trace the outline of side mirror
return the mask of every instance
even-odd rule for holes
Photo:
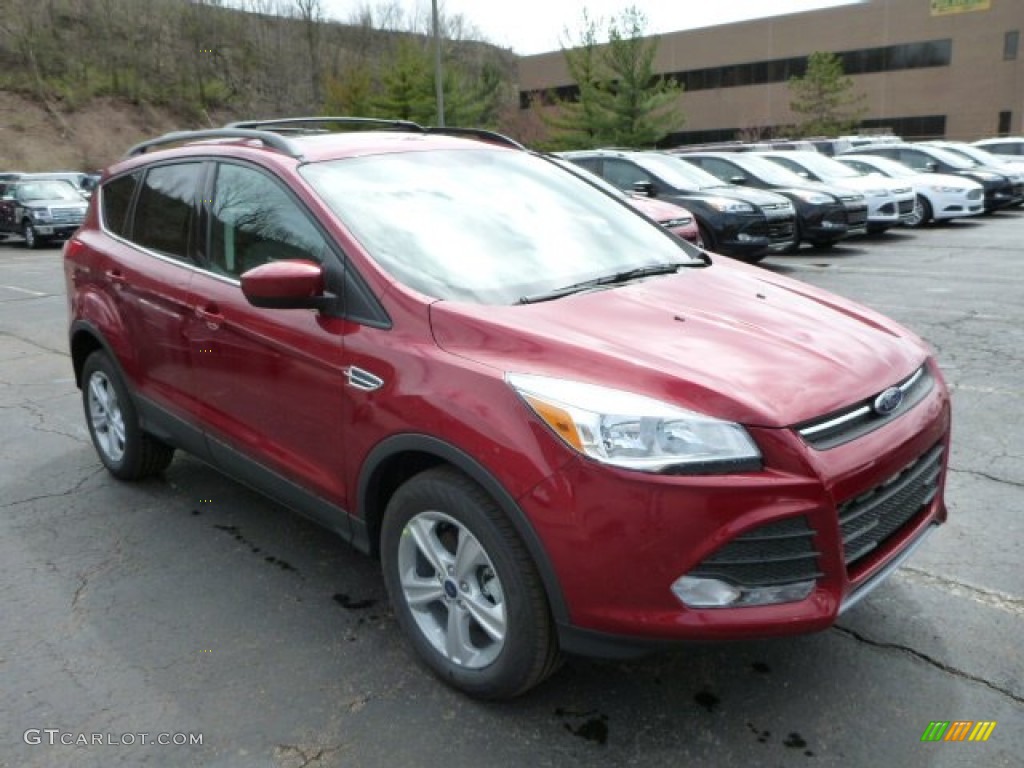
[[[656,197],[656,191],[654,185],[648,181],[638,181],[633,184],[633,190],[639,194],[648,197]]]
[[[938,164],[933,161],[927,161],[925,164],[925,171],[932,173],[936,172],[938,168]]]
[[[323,266],[308,260],[283,260],[263,264],[242,274],[240,280],[243,294],[252,306],[274,309],[314,309],[323,310],[334,306],[335,296],[326,293]]]
[[[736,185],[742,185],[746,184],[748,180],[745,176],[741,175],[737,175],[729,178],[728,183]]]

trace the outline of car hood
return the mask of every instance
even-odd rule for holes
[[[649,217],[658,222],[685,217],[693,218],[692,213],[683,207],[669,202],[644,196],[628,195],[630,204]]]
[[[884,189],[891,192],[897,189],[905,189],[909,187],[909,183],[901,184],[890,178],[879,175],[877,176],[847,177],[838,177],[831,182],[837,186],[842,186],[860,192],[877,189]]]
[[[965,189],[983,189],[981,184],[967,177],[957,175],[937,173],[921,173],[913,177],[906,177],[915,187],[930,186],[947,186]]]
[[[701,188],[701,192],[705,194],[720,194],[726,197],[735,198],[759,205],[775,205],[781,203],[789,203],[787,199],[776,193],[743,186],[724,186],[722,187],[715,187]]]
[[[25,208],[34,209],[49,208],[53,207],[60,208],[79,208],[84,211],[88,205],[87,201],[83,199],[77,200],[69,200],[57,198],[57,199],[34,200],[22,203]]]
[[[439,301],[431,306],[431,322],[437,344],[444,350],[508,372],[532,373],[599,384],[666,400],[700,412],[753,426],[784,427],[820,416],[873,395],[912,373],[929,354],[918,337],[877,313],[807,285],[755,268],[720,259],[708,268],[683,269],[678,274],[536,304],[516,306],[482,306]]]

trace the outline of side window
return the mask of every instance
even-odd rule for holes
[[[918,171],[928,171],[928,157],[922,153],[912,150],[900,150],[898,160],[904,164]]]
[[[232,277],[238,277],[247,270],[271,261],[289,259],[307,259],[322,263],[328,252],[327,243],[305,213],[280,185],[263,173],[247,167],[221,163],[218,169],[211,210],[209,260],[214,271]]]
[[[176,165],[156,166],[146,173],[135,209],[134,223],[131,232],[133,241],[142,246],[171,257],[183,260],[188,258],[191,239],[195,224],[195,206],[196,192],[201,176],[202,165],[198,163],[185,163]]]
[[[700,158],[698,162],[702,168],[724,182],[731,183],[731,179],[738,176],[745,176],[741,169],[737,168],[733,164],[718,158]]]
[[[813,178],[813,176],[807,169],[787,158],[782,158],[774,155],[771,160],[784,168],[805,178]]]
[[[600,169],[601,161],[597,158],[581,158],[575,159],[572,162],[595,174],[600,175]]]
[[[141,176],[141,171],[116,178],[104,184],[101,190],[101,208],[104,226],[111,232],[119,236],[126,237],[128,233],[128,212],[136,187]]]
[[[856,160],[851,159],[844,163],[855,170],[867,174],[879,172],[877,169],[872,166]]]
[[[604,159],[604,176],[607,181],[623,190],[632,190],[635,184],[639,182],[645,182],[654,183],[654,179],[646,172],[631,163],[616,159]]]

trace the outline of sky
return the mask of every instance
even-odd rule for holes
[[[524,55],[559,50],[566,28],[572,35],[579,31],[583,8],[593,18],[609,18],[632,4],[644,12],[648,20],[647,34],[657,34],[853,3],[863,0],[439,0],[440,12],[451,14],[461,13],[467,21],[480,30],[486,40]],[[323,8],[328,16],[339,21],[349,21],[360,7],[377,8],[382,5],[398,4],[407,15],[430,14],[430,0],[323,0]]]

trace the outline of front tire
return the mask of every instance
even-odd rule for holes
[[[511,524],[491,497],[477,484],[451,467],[438,467],[415,476],[398,489],[386,508],[381,535],[381,556],[385,582],[395,615],[422,660],[442,681],[474,697],[493,699],[517,696],[538,684],[557,668],[560,658],[545,592],[532,559]]]
[[[915,205],[912,217],[905,222],[906,226],[913,228],[918,228],[927,224],[933,217],[933,212],[929,202],[923,195],[917,195],[915,199]]]
[[[23,222],[23,228],[22,232],[26,248],[30,250],[34,250],[38,248],[40,243],[38,236],[33,225],[28,221]]]
[[[102,462],[113,475],[123,480],[137,480],[162,472],[171,462],[174,449],[143,431],[132,400],[118,370],[104,351],[98,349],[86,359],[81,375],[83,403],[87,425],[95,448]]]

